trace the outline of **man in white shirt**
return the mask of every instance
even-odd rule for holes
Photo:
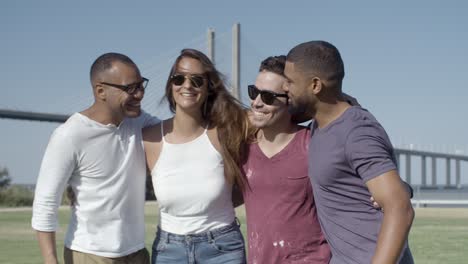
[[[149,263],[149,257],[145,245],[144,209],[146,168],[142,143],[141,128],[160,121],[141,111],[141,103],[148,80],[140,75],[139,69],[131,59],[124,55],[116,53],[107,53],[96,59],[91,68],[90,74],[95,102],[87,109],[73,115],[53,132],[44,155],[36,187],[32,221],[32,227],[36,230],[41,252],[45,263],[58,263],[56,251],[55,234],[57,227],[57,212],[64,189],[69,183],[75,195],[75,200],[71,210],[71,218],[65,238],[65,246],[64,257],[65,263]]]

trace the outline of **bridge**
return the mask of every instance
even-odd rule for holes
[[[405,181],[412,185],[415,190],[415,196],[414,203],[418,205],[445,204],[451,204],[468,205],[468,156],[464,155],[417,150],[413,149],[395,148],[395,153],[400,174]],[[6,109],[0,109],[0,118],[19,120],[40,121],[59,123],[63,123],[70,115],[66,114],[61,114],[41,112]],[[231,72],[231,88],[234,95],[240,100],[240,24],[235,24],[232,29],[231,36],[232,37],[231,52],[232,57]],[[155,70],[155,64],[141,68],[146,77],[152,73],[151,82],[163,87],[165,77]],[[213,29],[208,29],[206,36],[207,55],[215,62],[215,34]],[[145,97],[145,102],[156,102],[156,98],[160,98],[160,94],[155,94],[159,91],[149,90]],[[222,42],[225,37],[230,34],[225,33],[216,39],[217,43]],[[71,113],[76,107],[65,109]],[[222,63],[225,56],[218,60]],[[173,56],[170,56],[169,62],[173,60]],[[195,45],[189,45],[194,47],[199,48]],[[148,111],[153,113],[156,111]]]
[[[407,149],[395,148],[395,153],[398,166],[401,177],[414,188],[414,197],[412,201],[416,207],[425,206],[468,207],[468,186],[466,185],[468,174],[468,156],[455,154],[441,153],[426,151]],[[416,184],[415,180],[420,180]]]
[[[412,185],[415,191],[412,202],[416,207],[425,206],[437,206],[464,207],[468,206],[468,188],[462,182],[468,182],[468,156],[453,154],[441,153],[408,149],[394,148],[395,152],[397,163],[401,177],[408,183]],[[5,118],[21,120],[40,121],[64,123],[70,115],[19,111],[0,109],[0,118]],[[414,167],[420,168],[414,173]],[[441,183],[440,178],[446,179]],[[438,174],[442,174],[441,178]],[[419,183],[415,182],[419,179]]]

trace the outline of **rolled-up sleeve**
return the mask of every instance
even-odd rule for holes
[[[75,151],[72,140],[63,129],[60,127],[55,130],[50,139],[43,158],[39,173],[35,190],[35,194],[33,206],[32,223],[32,228],[39,231],[52,232],[56,231],[58,225],[57,212],[61,202],[64,190],[76,166]]]

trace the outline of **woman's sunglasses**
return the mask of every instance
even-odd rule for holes
[[[277,97],[283,97],[288,98],[287,94],[281,94],[269,91],[264,90],[260,90],[254,85],[248,85],[248,93],[249,97],[251,100],[255,100],[258,96],[260,94],[261,99],[264,103],[268,105],[272,105]]]
[[[172,75],[170,79],[173,84],[179,86],[181,85],[185,82],[185,78],[186,79],[190,80],[191,85],[196,88],[200,88],[204,83],[205,81],[205,77],[201,75],[192,75],[174,74],[176,75]]]

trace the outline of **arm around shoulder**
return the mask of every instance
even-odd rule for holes
[[[159,117],[153,116],[142,110],[141,114],[139,118],[141,121],[141,127],[143,128],[150,127],[156,125],[162,121],[158,118]]]

